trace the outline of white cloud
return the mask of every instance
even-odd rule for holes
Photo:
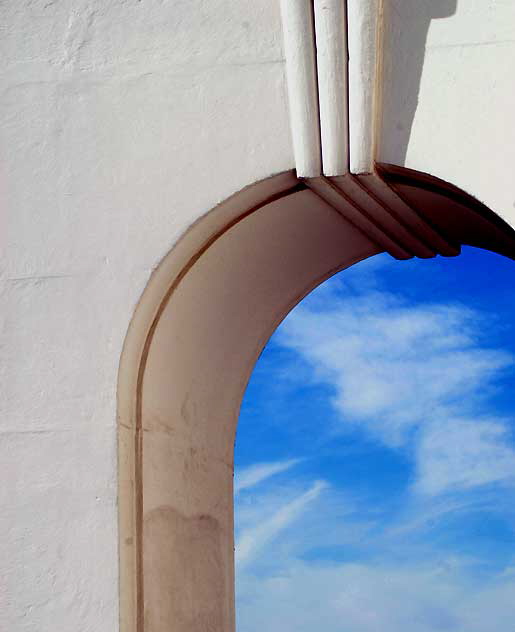
[[[475,311],[459,305],[407,304],[392,294],[374,292],[344,300],[333,295],[325,303],[325,307],[312,310],[300,306],[288,317],[276,338],[279,343],[298,352],[312,368],[314,380],[330,385],[334,391],[332,402],[343,424],[358,425],[390,447],[412,447],[417,430],[423,444],[413,452],[418,461],[418,471],[423,479],[418,486],[419,491],[434,493],[449,487],[468,487],[513,477],[505,462],[513,457],[502,424],[493,421],[473,431],[459,419],[477,417],[485,403],[495,378],[514,363],[513,357],[505,351],[489,348],[483,344],[480,332],[485,323],[483,317]],[[444,427],[454,447],[444,452],[440,441],[440,458],[430,447],[442,433]],[[457,474],[464,464],[472,465],[471,458],[480,464],[467,474]],[[487,473],[487,461],[494,457],[503,464],[494,465]],[[495,428],[499,428],[494,442]],[[474,443],[467,447],[468,439]]]
[[[406,439],[406,431],[443,407],[455,406],[460,397],[473,395],[475,390],[512,362],[511,356],[504,352],[480,347],[475,338],[474,320],[478,316],[466,308],[440,305],[404,306],[396,297],[375,292],[369,295],[333,302],[333,307],[326,311],[310,311],[300,307],[286,320],[278,338],[280,343],[297,351],[312,365],[317,379],[333,385],[335,392],[334,403],[344,422],[362,423],[389,444],[400,444]]]
[[[443,558],[433,564],[392,565],[388,564],[346,564],[318,565],[294,561],[279,574],[260,577],[241,577],[238,617],[238,629],[242,632],[311,632],[317,628],[327,632],[398,632],[403,629],[412,632],[433,632],[445,630],[456,632],[491,632],[510,630],[515,614],[513,600],[515,577],[500,573],[480,585],[474,580],[467,561],[451,558]]]
[[[413,536],[423,536],[439,525],[458,516],[462,518],[470,511],[478,510],[487,511],[493,509],[492,504],[485,499],[480,502],[475,498],[454,495],[441,497],[424,498],[414,497],[410,498],[401,512],[396,517],[395,524],[385,527],[384,532],[385,537],[392,540]]]
[[[319,482],[312,483],[307,491],[298,493],[298,482],[291,480],[271,493],[268,486],[255,486],[253,493],[253,516],[247,528],[240,530],[237,547],[237,606],[238,628],[239,632],[309,632],[319,628],[327,632],[394,632],[407,629],[411,632],[432,632],[443,630],[458,632],[491,632],[510,629],[508,625],[515,616],[515,605],[509,595],[515,588],[515,572],[507,558],[506,568],[484,574],[480,574],[481,560],[440,552],[431,538],[415,544],[407,536],[425,529],[431,523],[468,509],[468,501],[453,498],[429,499],[408,515],[395,516],[392,523],[384,520],[383,508],[378,506],[374,524],[363,522],[362,507],[347,502],[338,490]],[[357,561],[323,563],[317,554],[311,558],[310,551],[337,546],[344,558],[346,552]],[[338,512],[337,506],[343,504],[348,513]],[[276,497],[289,499],[282,505]],[[426,508],[426,514],[420,516],[419,508]]]
[[[272,476],[279,473],[285,472],[299,463],[301,459],[290,459],[281,461],[260,463],[252,465],[248,467],[239,469],[235,473],[234,491],[235,495],[243,490],[251,488],[263,482]]]
[[[260,550],[300,516],[310,503],[314,501],[328,485],[322,481],[315,481],[309,489],[283,505],[270,516],[266,518],[266,511],[260,521],[240,531],[238,535],[235,550],[235,556],[237,567],[251,562]]]
[[[497,419],[473,419],[446,418],[431,423],[424,427],[417,449],[418,477],[417,486],[418,491],[428,494],[435,494],[447,491],[463,490],[496,482],[513,482],[515,478],[515,451],[509,444],[509,429]]]
[[[359,523],[359,506],[342,523],[341,515],[335,516],[335,501],[340,502],[339,492],[316,481],[307,491],[297,495],[269,516],[269,496],[256,490],[256,525],[240,534],[237,547],[237,619],[239,632],[311,632],[314,628],[328,632],[397,632],[404,629],[413,632],[434,632],[444,630],[456,632],[491,632],[508,629],[515,616],[513,597],[515,586],[515,571],[508,558],[505,568],[481,574],[481,560],[441,552],[427,541],[418,549],[407,542],[405,526],[396,521],[392,530],[378,514],[375,529]],[[312,548],[322,547],[329,542],[325,534],[338,532],[342,534],[340,543],[351,555],[356,553],[355,542],[369,539],[370,556],[364,552],[353,562],[310,560],[304,555]],[[426,515],[423,522],[463,509],[460,503],[443,501],[433,507],[432,518]],[[287,538],[293,547],[278,546],[279,534],[288,527]],[[312,521],[318,522],[319,529],[306,538],[306,526]],[[290,497],[296,487],[295,481],[283,488],[283,495]],[[355,541],[348,540],[349,529],[357,532]],[[419,526],[411,524],[408,529],[417,530]],[[338,544],[332,539],[330,545]]]

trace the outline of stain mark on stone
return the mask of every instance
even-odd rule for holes
[[[144,518],[143,529],[143,561],[145,588],[145,629],[151,632],[169,632],[171,628],[187,632],[200,632],[229,630],[229,599],[226,575],[228,562],[227,553],[224,549],[223,534],[218,520],[209,515],[203,514],[187,517],[169,506],[163,506],[149,512]]]

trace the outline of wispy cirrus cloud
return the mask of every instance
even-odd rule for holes
[[[428,508],[424,516],[401,515],[388,522],[379,510],[375,525],[364,521],[359,503],[348,513],[345,524],[334,512],[335,503],[340,501],[337,490],[322,482],[313,481],[306,491],[298,493],[298,482],[291,478],[276,490],[289,499],[270,512],[270,489],[266,484],[253,487],[254,525],[240,532],[236,544],[237,567],[238,628],[244,632],[257,632],[264,629],[274,632],[310,632],[318,626],[329,632],[396,632],[400,629],[428,632],[451,630],[455,632],[481,632],[506,629],[514,614],[513,603],[508,596],[515,588],[515,560],[506,559],[504,567],[484,575],[482,559],[440,550],[430,539],[413,546],[408,536],[428,529],[442,518],[469,509],[468,503],[445,501]],[[334,534],[340,532],[340,548],[354,559],[343,561],[306,557],[306,552],[328,544],[326,533],[332,533],[331,545],[336,545]],[[285,530],[291,547],[278,547],[277,542]],[[319,528],[306,537],[306,524],[317,521]],[[368,540],[367,550],[357,551],[356,542]]]
[[[513,605],[508,596],[515,587],[515,567],[508,558],[503,568],[478,581],[482,560],[438,550],[432,541],[425,541],[417,547],[410,544],[407,535],[426,530],[438,519],[468,509],[467,503],[443,501],[426,510],[425,516],[397,516],[390,524],[379,511],[375,525],[363,522],[359,503],[348,515],[344,524],[334,511],[335,502],[339,501],[336,489],[314,481],[305,492],[298,493],[298,483],[291,478],[278,489],[289,500],[270,511],[270,488],[265,484],[253,487],[254,526],[238,534],[237,553],[238,629],[249,632],[266,629],[272,632],[310,632],[315,627],[321,627],[328,632],[375,632],[379,629],[389,632],[405,629],[427,632],[446,629],[458,632],[482,632],[503,628],[513,615]],[[307,550],[327,545],[326,533],[341,533],[340,544],[351,554],[356,554],[355,542],[367,539],[369,548],[352,561],[306,559]],[[277,548],[276,541],[285,529],[292,546]],[[319,528],[306,537],[306,525],[311,521],[318,521]]]
[[[234,493],[237,494],[241,491],[255,486],[275,475],[286,471],[298,464],[302,459],[290,459],[281,461],[258,463],[235,471]]]
[[[312,502],[319,497],[320,493],[328,486],[324,481],[315,481],[308,489],[282,505],[271,515],[267,515],[266,508],[262,513],[262,519],[256,524],[241,530],[237,537],[235,549],[235,555],[236,565],[240,567],[251,562],[256,555],[272,540],[292,523],[297,520]]]

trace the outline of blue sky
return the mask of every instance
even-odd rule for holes
[[[427,632],[432,631],[487,632],[514,630],[515,610],[515,432],[512,395],[515,384],[515,291],[513,261],[485,251],[466,247],[460,257],[396,262],[387,255],[376,256],[339,274],[318,288],[293,310],[271,338],[255,368],[242,405],[235,452],[235,518],[238,632],[309,632],[320,628],[327,632]]]

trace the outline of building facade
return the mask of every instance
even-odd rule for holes
[[[19,632],[55,630],[144,632],[234,630],[232,491],[232,451],[239,404],[256,357],[278,323],[307,292],[335,272],[384,250],[396,258],[456,256],[464,243],[515,256],[515,129],[512,120],[515,109],[515,3],[497,0],[209,0],[65,0],[10,0],[2,4],[2,191],[3,195],[2,302],[2,567],[0,628]]]

